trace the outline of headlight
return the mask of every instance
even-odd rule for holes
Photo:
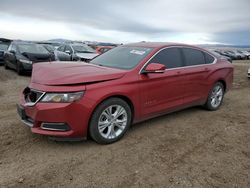
[[[42,98],[41,102],[45,102],[60,103],[68,103],[76,101],[82,98],[82,97],[84,93],[85,92],[76,92],[74,93],[46,93],[44,97]]]
[[[19,61],[26,64],[32,64],[33,62],[28,60],[20,59]]]

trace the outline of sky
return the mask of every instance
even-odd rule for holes
[[[106,0],[23,0],[0,0],[0,38],[5,38],[29,40],[43,40],[59,38],[74,40],[83,40],[122,43],[145,41],[176,42],[194,44],[219,44],[250,45],[250,0]]]

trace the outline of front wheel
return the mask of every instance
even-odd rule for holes
[[[4,67],[6,70],[9,69],[7,62],[4,62]]]
[[[91,138],[100,144],[108,144],[113,143],[121,139],[128,129],[131,123],[131,110],[128,104],[123,100],[119,98],[111,98],[101,103],[94,112],[91,119],[90,124],[89,131]]]
[[[210,92],[206,103],[205,106],[208,110],[214,111],[218,109],[221,105],[223,101],[224,95],[224,90],[225,92],[224,86],[221,82],[217,82],[213,87]]]
[[[18,75],[22,75],[23,73],[23,69],[21,63],[17,62],[16,66],[16,70],[18,74]]]

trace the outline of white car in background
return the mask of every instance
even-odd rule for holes
[[[70,43],[68,44],[64,44],[60,46],[57,50],[63,52],[64,52],[70,55],[71,57],[71,61],[81,61],[88,62],[92,60],[94,58],[99,55],[96,51],[87,45],[85,44],[74,43]]]
[[[250,52],[248,51],[241,51],[243,54],[247,56],[247,59],[250,59]]]

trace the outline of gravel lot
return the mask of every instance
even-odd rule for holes
[[[223,106],[217,112],[209,112],[199,107],[192,108],[153,119],[133,126],[128,133],[121,141],[111,145],[98,145],[92,141],[74,142],[55,142],[47,139],[46,137],[32,134],[28,128],[22,125],[16,113],[15,105],[18,101],[19,92],[29,83],[29,76],[18,76],[12,71],[0,67],[0,142],[0,187],[110,187],[212,187],[222,188],[227,187],[250,187],[250,82],[245,75],[250,65],[250,61],[235,61],[235,76],[234,89],[226,94]]]

